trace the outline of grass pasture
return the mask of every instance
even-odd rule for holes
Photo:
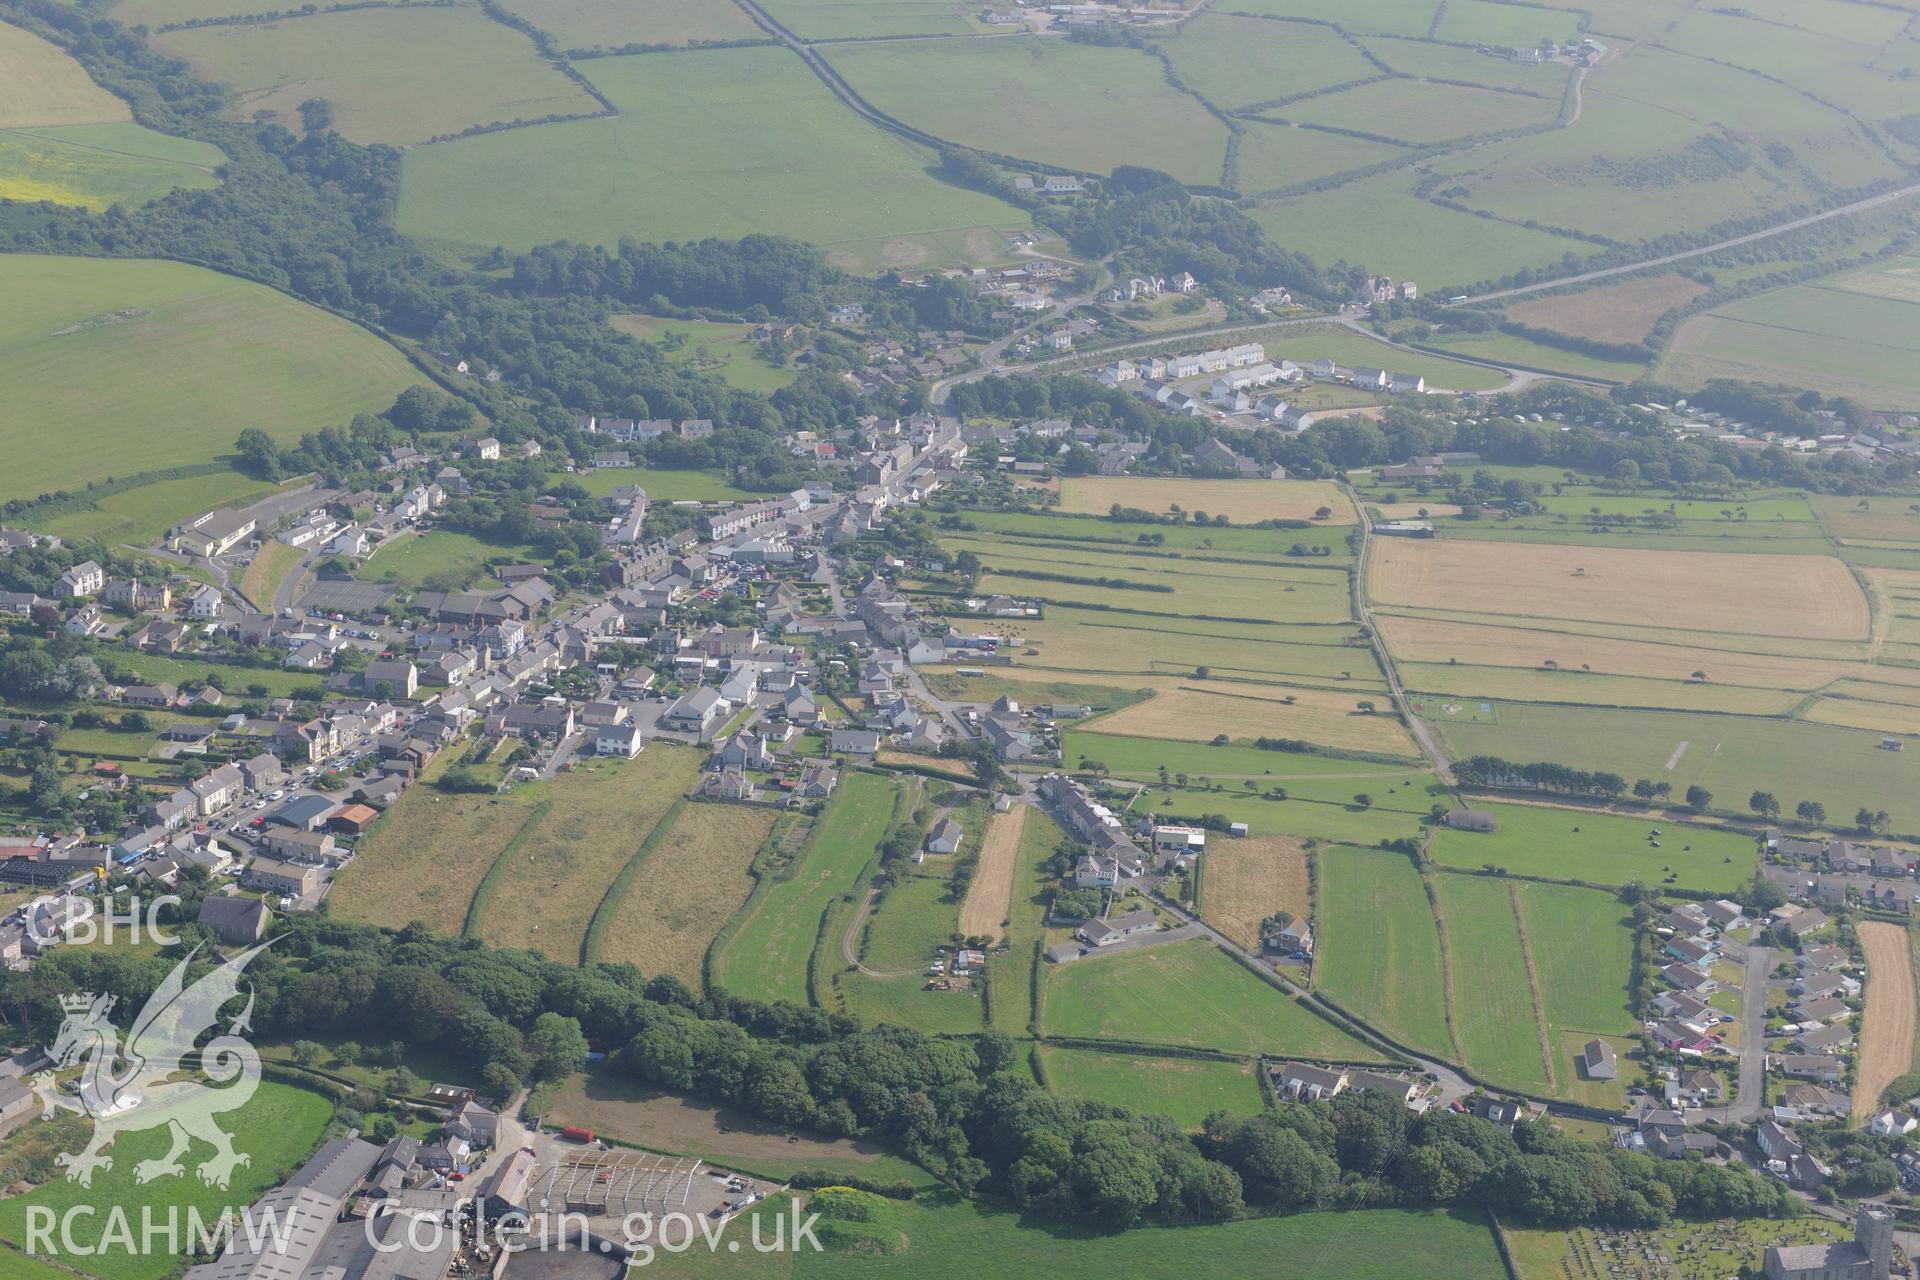
[[[1546,39],[1562,44],[1578,34],[1578,15],[1570,11],[1546,9],[1480,0],[1448,0],[1433,34],[1437,40],[1530,49]]]
[[[1500,827],[1495,832],[1481,833],[1439,828],[1434,832],[1433,859],[1444,865],[1466,868],[1496,867],[1514,875],[1618,885],[1636,881],[1651,886],[1669,884],[1681,889],[1731,892],[1753,875],[1755,852],[1751,838],[1741,833],[1703,827],[1678,825],[1672,821],[1535,805],[1476,802],[1473,807],[1493,813]],[[1658,848],[1648,833],[1659,827]]]
[[[1445,83],[1422,83],[1392,78],[1314,97],[1280,108],[1274,115],[1294,122],[1347,129],[1410,146],[1428,146],[1481,135],[1547,125],[1559,116],[1559,97],[1546,98]]]
[[[398,351],[348,322],[258,285],[195,267],[170,262],[8,255],[0,259],[0,294],[10,301],[0,317],[0,397],[20,420],[34,423],[31,439],[60,442],[60,447],[12,449],[0,498],[27,497],[103,479],[103,469],[119,474],[208,462],[229,451],[242,428],[259,425],[283,443],[322,426],[341,426],[356,413],[387,408],[401,389],[425,380]]]
[[[473,933],[496,947],[534,949],[563,962],[577,962],[590,920],[614,879],[672,805],[695,785],[702,763],[701,752],[656,744],[639,756],[627,761],[585,760],[547,785],[540,798],[552,806],[535,827],[498,856],[512,858],[500,892],[476,904]]]
[[[1535,1094],[1551,1092],[1553,1080],[1544,1058],[1541,1020],[1510,885],[1500,879],[1441,875],[1433,878],[1445,931],[1453,1033],[1464,1054],[1466,1065],[1489,1082]]]
[[[1565,64],[1551,63],[1530,64],[1514,62],[1503,57],[1460,45],[1393,37],[1375,37],[1362,41],[1370,52],[1400,74],[1425,79],[1453,81],[1515,91],[1559,101],[1570,73]]]
[[[1368,650],[1358,645],[1358,630],[1337,626],[1292,627],[1120,615],[1105,611],[1049,607],[1046,619],[992,624],[982,629],[1007,634],[1009,642],[1002,648],[1022,665],[1055,670],[1185,676],[1203,665],[1218,679],[1294,680],[1304,684],[1335,684],[1360,690],[1379,690],[1385,682]]]
[[[1072,961],[1045,973],[1041,1027],[1045,1035],[1208,1048],[1235,1054],[1269,1054],[1339,1061],[1378,1061],[1379,1054],[1307,1009],[1305,1005],[1241,966],[1210,941],[1196,939]]]
[[[1414,1049],[1450,1058],[1456,1056],[1446,1017],[1446,984],[1441,942],[1420,873],[1404,855],[1343,846],[1319,854],[1319,954],[1316,966],[1316,987],[1349,1011]]]
[[[126,102],[95,83],[78,61],[61,48],[20,27],[0,21],[0,130],[52,126],[97,124],[129,121],[132,113]]]
[[[1452,755],[1490,754],[1517,761],[1556,760],[1576,768],[1614,770],[1629,779],[1646,778],[1672,785],[1676,799],[1691,785],[1702,785],[1714,794],[1714,807],[1743,812],[1752,790],[1772,790],[1789,810],[1801,799],[1819,800],[1832,815],[1850,815],[1860,806],[1891,811],[1895,831],[1913,831],[1920,809],[1906,799],[1916,794],[1916,765],[1910,755],[1879,749],[1880,732],[1791,720],[1695,713],[1497,703],[1490,718],[1445,720],[1439,726]],[[1660,853],[1674,852],[1668,841]]]
[[[925,150],[868,124],[842,106],[795,55],[781,48],[745,48],[596,59],[587,67],[593,82],[618,108],[619,116],[469,137],[414,150],[406,157],[398,218],[401,230],[434,241],[484,250],[498,243],[522,249],[560,237],[612,246],[623,235],[654,242],[763,233],[789,235],[820,243],[839,265],[862,270],[946,260],[948,254],[989,261],[1007,251],[998,230],[1028,226],[1025,213],[991,197],[945,184],[927,172],[937,159]],[[654,180],[670,170],[673,182]]]
[[[199,475],[147,482],[99,499],[93,508],[66,512],[37,526],[64,538],[98,538],[104,541],[143,545],[153,543],[180,520],[217,507],[249,504],[274,492],[275,486],[230,470],[218,469]]]
[[[1855,396],[1876,408],[1912,410],[1920,404],[1920,302],[1811,284],[1758,294],[1688,319],[1680,325],[1654,376],[1683,385],[1697,385],[1714,377],[1755,378],[1775,360],[1792,358],[1795,383],[1830,394]]]
[[[694,804],[686,806],[644,863],[642,877],[631,882],[616,905],[600,959],[610,963],[631,962],[646,974],[670,973],[697,991],[701,987],[704,958],[715,937],[752,892],[754,882],[748,868],[774,826],[775,811],[744,806]]]
[[[1011,38],[948,43],[908,41],[837,45],[822,50],[833,67],[867,100],[883,111],[938,138],[1075,170],[1104,174],[1123,164],[1148,165],[1195,184],[1219,184],[1227,134],[1224,126],[1191,97],[1169,87],[1157,62],[1134,50],[1043,39]]]
[[[618,488],[636,484],[643,488],[652,502],[672,502],[679,501],[723,503],[753,500],[760,496],[733,487],[717,474],[694,470],[671,470],[635,467],[588,469],[573,474],[553,473],[549,478],[549,484],[562,482],[578,485],[594,497],[608,497]]]
[[[824,916],[837,900],[853,891],[893,819],[897,784],[891,779],[864,773],[849,773],[841,783],[831,804],[815,825],[796,867],[786,880],[763,879],[738,918],[738,925],[714,956],[712,973],[717,984],[732,992],[759,999],[788,999],[803,1004],[808,1001],[807,968]]]
[[[333,105],[335,131],[361,143],[413,144],[460,132],[471,126],[598,112],[599,106],[575,84],[541,59],[527,38],[465,6],[410,5],[175,31],[157,39],[160,47],[186,60],[204,78],[229,87],[231,114],[240,119],[268,118],[298,130],[301,102],[318,96]]]
[[[1377,543],[1368,588],[1379,603],[1522,617],[1560,618],[1621,625],[1813,639],[1860,640],[1868,637],[1868,600],[1843,564],[1833,557],[1739,555],[1629,549],[1389,539]]]
[[[115,1206],[137,1225],[147,1209],[154,1224],[166,1223],[170,1207],[179,1210],[182,1239],[189,1210],[210,1227],[228,1210],[243,1208],[308,1157],[333,1113],[333,1105],[322,1095],[281,1083],[263,1080],[245,1106],[227,1114],[218,1124],[233,1137],[234,1149],[250,1159],[232,1172],[231,1184],[224,1190],[210,1186],[195,1176],[195,1166],[212,1155],[211,1148],[197,1142],[185,1156],[187,1174],[142,1184],[136,1181],[136,1166],[144,1160],[163,1158],[169,1146],[167,1127],[125,1133],[111,1146],[112,1168],[98,1171],[89,1189],[62,1176],[0,1202],[0,1238],[24,1246],[33,1209],[45,1209],[62,1218],[76,1208],[70,1240],[83,1247],[98,1246],[100,1252],[85,1259],[86,1272],[103,1280],[158,1280],[175,1272],[180,1259],[172,1249],[141,1248],[134,1233],[115,1234],[101,1205]],[[29,1280],[74,1273],[53,1268],[35,1272],[16,1265],[17,1254],[0,1246],[0,1272]]]
[[[1439,7],[1424,0],[1231,0],[1231,12],[1236,12],[1331,23],[1352,34],[1392,34],[1425,38]]]
[[[1243,129],[1238,144],[1236,191],[1256,193],[1272,193],[1390,160],[1407,153],[1404,148],[1378,141],[1357,139],[1328,131],[1242,118]]]
[[[1212,516],[1224,515],[1236,523],[1251,524],[1270,519],[1317,520],[1326,525],[1351,525],[1358,520],[1351,504],[1335,482],[1296,480],[1220,480],[1110,476],[1082,476],[1062,479],[1060,509],[1064,513],[1106,515],[1115,504],[1164,514],[1177,508],[1189,514],[1203,512]],[[1316,515],[1323,508],[1330,512],[1323,520]]]
[[[416,919],[444,935],[457,936],[464,927],[472,897],[499,853],[530,820],[530,807],[502,797],[442,794],[426,784],[415,787],[381,817],[357,847],[354,862],[338,876],[328,899],[332,913],[347,920],[397,929]]]
[[[1177,34],[1161,45],[1184,83],[1218,107],[1232,109],[1317,91],[1381,74],[1354,46],[1331,28],[1307,23],[1281,22],[1204,12],[1181,26]]]
[[[750,337],[753,325],[699,320],[682,321],[643,315],[616,315],[611,320],[617,329],[651,343],[666,340],[681,344],[665,348],[668,361],[714,372],[731,386],[768,395],[792,383],[797,376],[796,370],[770,364],[759,357],[759,350]]]
[[[219,185],[214,170],[225,161],[224,154],[211,145],[168,136],[131,123],[104,123],[0,131],[0,199],[24,202],[48,201],[101,211],[115,204],[141,205],[177,188],[207,189]]]
[[[967,20],[968,6],[947,0],[770,0],[765,9],[777,20],[806,40],[875,39],[884,37],[973,34],[977,29]]]
[[[1301,919],[1312,915],[1307,854],[1301,841],[1288,835],[1226,839],[1216,836],[1210,840],[1204,856],[1199,913],[1204,920],[1243,948],[1258,951],[1261,922],[1283,911]]]
[[[1371,1210],[1258,1217],[1225,1224],[1093,1233],[1064,1231],[977,1200],[964,1202],[942,1193],[885,1205],[886,1225],[906,1239],[902,1250],[887,1256],[868,1249],[829,1249],[824,1252],[712,1255],[701,1249],[657,1256],[652,1265],[670,1280],[695,1276],[793,1278],[886,1276],[901,1280],[924,1280],[951,1275],[955,1258],[1001,1280],[1048,1280],[1087,1275],[1166,1276],[1188,1274],[1255,1275],[1280,1258],[1294,1259],[1309,1274],[1339,1274],[1343,1280],[1398,1280],[1409,1257],[1417,1257],[1425,1280],[1504,1280],[1505,1274],[1485,1218],[1470,1212]],[[772,1220],[785,1206],[778,1197],[744,1215],[738,1231],[761,1230],[763,1239],[772,1239]]]
[[[1254,1064],[1190,1058],[1159,1058],[1041,1045],[1037,1049],[1050,1089],[1064,1097],[1109,1103],[1136,1111],[1163,1114],[1190,1128],[1197,1128],[1209,1113],[1219,1110],[1248,1114],[1258,1113],[1263,1105]]]
[[[489,561],[521,562],[530,553],[529,548],[495,544],[457,530],[435,529],[390,540],[359,565],[355,576],[367,581],[390,582],[407,589],[419,589],[431,583],[454,589],[464,588],[484,576]]]
[[[739,7],[705,0],[514,0],[506,7],[552,37],[560,49],[589,51],[621,49],[633,44],[682,46],[725,41],[764,39],[769,38]]]
[[[1056,880],[1039,869],[1067,837],[1055,821],[1039,807],[1028,807],[1015,857],[1005,937],[1007,954],[989,956],[987,978],[992,994],[989,1012],[992,1029],[1016,1035],[1027,1035],[1033,1014],[1033,972],[1045,934],[1045,917]]]

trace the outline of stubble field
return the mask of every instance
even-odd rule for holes
[[[1312,520],[1323,506],[1331,512],[1320,524],[1343,525],[1355,523],[1357,515],[1338,485],[1330,481],[1272,480],[1224,480],[1088,476],[1062,479],[1060,511],[1104,515],[1116,504],[1163,514],[1175,507],[1187,513],[1204,512],[1210,515],[1224,515],[1237,524],[1249,524],[1269,519]]]
[[[1500,615],[1560,618],[1655,628],[1717,631],[1813,639],[1860,640],[1868,635],[1869,610],[1866,598],[1841,561],[1827,557],[1742,555],[1517,544],[1498,546],[1468,542],[1383,539],[1376,545],[1369,589],[1380,603]]]

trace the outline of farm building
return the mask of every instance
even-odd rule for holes
[[[1446,815],[1446,825],[1452,829],[1480,833],[1492,833],[1498,829],[1497,820],[1492,813],[1462,808],[1455,808]]]

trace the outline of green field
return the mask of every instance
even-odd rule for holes
[[[926,991],[926,977],[918,973],[898,977],[876,978],[856,973],[842,974],[835,980],[845,998],[847,1010],[869,1023],[885,1023],[912,1027],[929,1034],[960,1035],[979,1033],[983,1024],[983,1002],[978,990],[959,992]],[[837,959],[839,941],[835,938],[832,953]]]
[[[413,150],[406,157],[399,215],[400,230],[426,239],[486,249],[498,244],[522,248],[561,237],[613,246],[622,235],[655,242],[761,233],[790,235],[820,243],[842,264],[858,268],[945,261],[950,253],[988,261],[1007,252],[996,229],[1027,226],[1026,214],[990,197],[948,185],[928,174],[932,154],[866,123],[842,106],[794,54],[781,49],[753,48],[598,59],[588,65],[593,82],[619,108],[619,117],[495,133]],[[654,180],[667,168],[676,176],[671,184]]]
[[[1417,1258],[1423,1280],[1504,1280],[1505,1273],[1485,1218],[1473,1213],[1426,1210],[1369,1210],[1252,1218],[1232,1223],[1100,1233],[1067,1230],[977,1201],[960,1201],[943,1192],[886,1205],[886,1226],[904,1236],[905,1246],[892,1255],[849,1251],[711,1254],[701,1245],[679,1255],[660,1253],[649,1267],[670,1278],[699,1276],[723,1278],[881,1276],[895,1280],[950,1279],[958,1261],[997,1280],[1055,1280],[1116,1274],[1131,1277],[1207,1274],[1241,1276],[1268,1273],[1280,1258],[1311,1276],[1338,1276],[1342,1280],[1401,1280],[1410,1258]],[[772,1239],[772,1215],[784,1209],[777,1198],[766,1205],[761,1238]],[[753,1228],[743,1220],[733,1230],[744,1233]]]
[[[1281,22],[1204,13],[1182,25],[1177,34],[1161,45],[1184,83],[1219,108],[1238,108],[1307,93],[1382,74],[1354,46],[1330,28],[1310,24]]]
[[[1381,1056],[1238,964],[1210,941],[1198,939],[1144,948],[1120,955],[1084,957],[1044,973],[1042,1030],[1045,1035],[1210,1048],[1236,1054],[1272,1054],[1337,1061],[1377,1061]]]
[[[842,897],[853,892],[893,818],[896,784],[889,778],[854,772],[845,777],[828,809],[815,826],[803,856],[789,878],[761,884],[750,899],[735,929],[712,959],[715,984],[735,993],[757,999],[808,1002],[807,969],[825,913]],[[831,952],[838,955],[837,937]]]
[[[1289,121],[1348,129],[1411,146],[1426,146],[1498,132],[1548,125],[1559,115],[1559,100],[1456,85],[1394,79],[1375,82],[1285,106],[1276,113]]]
[[[320,1095],[279,1083],[262,1082],[246,1106],[215,1121],[233,1137],[235,1151],[250,1156],[250,1163],[235,1170],[227,1190],[210,1187],[194,1175],[195,1166],[212,1155],[211,1149],[197,1142],[186,1158],[185,1175],[137,1185],[134,1172],[139,1161],[162,1156],[169,1146],[166,1128],[127,1133],[109,1148],[113,1168],[96,1173],[90,1189],[62,1177],[0,1203],[0,1237],[17,1244],[25,1243],[29,1208],[43,1205],[60,1215],[76,1205],[92,1210],[74,1217],[74,1241],[84,1246],[99,1243],[106,1252],[74,1261],[102,1280],[158,1280],[174,1271],[179,1259],[167,1251],[144,1252],[115,1246],[106,1234],[105,1206],[122,1208],[137,1230],[142,1207],[151,1206],[157,1221],[164,1221],[168,1206],[197,1210],[202,1221],[211,1226],[226,1209],[247,1205],[308,1156],[332,1114],[332,1105]],[[0,1267],[9,1277],[24,1274],[7,1261]]]
[[[505,7],[550,35],[559,47],[569,50],[621,49],[631,45],[683,45],[768,38],[740,7],[703,0],[513,0]]]
[[[120,474],[206,462],[228,452],[241,429],[259,425],[283,443],[322,426],[343,426],[356,413],[385,409],[400,390],[424,380],[398,351],[349,323],[254,284],[178,263],[11,255],[0,259],[0,294],[12,303],[0,315],[0,397],[19,420],[32,423],[31,439],[60,443],[60,447],[13,449],[0,498],[27,497]]]
[[[1585,377],[1627,382],[1646,373],[1646,364],[1601,358],[1568,351],[1507,333],[1492,332],[1487,334],[1437,335],[1429,340],[1430,344],[1476,359]]]
[[[1290,796],[1345,801],[1357,790],[1371,790],[1381,802],[1420,805],[1435,783],[1430,773],[1338,757],[1266,751],[1253,747],[1147,739],[1076,730],[1064,734],[1063,757],[1070,766],[1085,758],[1100,761],[1112,776],[1152,782],[1158,779],[1163,768],[1171,775],[1186,773],[1194,782],[1221,781],[1237,790],[1246,779],[1256,780],[1263,789],[1275,784],[1285,787]]]
[[[1343,366],[1361,365],[1379,367],[1395,372],[1425,377],[1430,387],[1461,391],[1488,390],[1503,386],[1508,380],[1502,373],[1437,356],[1398,348],[1344,328],[1314,326],[1306,330],[1280,331],[1265,341],[1270,361],[1285,358],[1304,364],[1323,357]]]
[[[0,21],[0,129],[129,121],[131,113],[127,103],[93,81],[79,61],[65,50],[21,27]]]
[[[1806,285],[1754,295],[1683,322],[1657,371],[1658,378],[1692,386],[1714,377],[1757,379],[1783,359],[1792,361],[1794,383],[1830,394],[1854,396],[1877,408],[1910,410],[1920,406],[1920,298],[1873,297],[1864,290],[1889,277],[1867,273],[1846,279],[1854,288]]]
[[[1399,73],[1425,79],[1447,80],[1514,90],[1559,100],[1570,73],[1566,65],[1557,63],[1525,64],[1460,45],[1385,36],[1366,39],[1363,43],[1368,51]],[[1543,14],[1539,15],[1551,21],[1559,15]]]
[[[1348,137],[1328,131],[1245,119],[1237,148],[1236,191],[1258,194],[1271,193],[1384,162],[1408,154],[1404,148],[1377,141]]]
[[[1049,1088],[1065,1097],[1111,1103],[1137,1111],[1165,1114],[1187,1127],[1198,1127],[1209,1113],[1220,1110],[1254,1114],[1263,1108],[1254,1064],[1183,1058],[1157,1058],[1046,1046],[1038,1047]]]
[[[1127,164],[1152,166],[1192,184],[1219,184],[1227,134],[1225,128],[1196,101],[1167,85],[1159,64],[1134,50],[1038,39],[997,39],[962,42],[892,42],[837,46],[825,50],[832,65],[874,106],[939,138],[1045,164],[1103,174]]]
[[[1344,1008],[1412,1048],[1450,1058],[1454,1056],[1446,1015],[1446,988],[1440,938],[1419,872],[1404,855],[1361,849],[1341,848],[1320,853],[1318,895],[1320,944],[1315,977],[1316,987]]]
[[[224,506],[245,506],[274,492],[276,487],[231,470],[219,469],[203,474],[176,479],[151,481],[99,499],[93,508],[71,511],[39,523],[36,527],[65,538],[98,538],[105,541],[141,545],[157,542],[176,523],[205,511]]]
[[[1331,23],[1349,32],[1359,34],[1385,33],[1425,37],[1439,6],[1426,0],[1231,0],[1230,11]]]
[[[1454,1033],[1464,1052],[1466,1064],[1481,1080],[1535,1094],[1549,1092],[1535,999],[1508,884],[1500,879],[1441,875],[1433,879],[1445,928]]]
[[[529,547],[495,544],[458,531],[437,529],[388,541],[357,568],[355,576],[368,581],[390,582],[412,590],[431,584],[434,590],[461,590],[484,577],[488,561],[523,563],[532,552]]]
[[[310,15],[292,19],[174,31],[155,41],[162,49],[186,60],[204,78],[229,88],[231,114],[241,119],[267,118],[298,130],[301,103],[316,96],[332,104],[335,130],[357,142],[412,144],[478,125],[597,113],[601,108],[580,87],[542,60],[528,38],[465,6],[413,5]]]
[[[966,19],[967,6],[947,0],[768,0],[764,7],[777,20],[806,40],[895,37],[906,35],[943,35],[972,34],[978,29]]]
[[[1791,720],[1676,712],[1636,711],[1498,703],[1492,723],[1449,722],[1439,727],[1454,756],[1489,754],[1516,761],[1554,760],[1576,768],[1614,770],[1628,779],[1646,778],[1671,784],[1676,800],[1693,784],[1714,792],[1714,807],[1743,812],[1752,790],[1771,790],[1789,811],[1802,799],[1817,800],[1842,821],[1861,806],[1889,809],[1896,832],[1920,829],[1920,810],[1907,798],[1915,795],[1913,761],[1902,754],[1879,749],[1880,733]],[[1674,854],[1671,843],[1656,853]]]
[[[1504,276],[1524,267],[1545,268],[1568,258],[1583,259],[1593,247],[1563,236],[1472,216],[1421,200],[1410,194],[1413,180],[1403,172],[1389,172],[1333,189],[1248,208],[1248,213],[1276,240],[1323,261],[1366,261],[1371,269],[1420,282],[1424,293],[1435,294],[1448,287]]]
[[[1531,49],[1545,38],[1561,44],[1574,37],[1578,30],[1578,15],[1572,12],[1480,0],[1447,0],[1442,16],[1433,34],[1437,40]]]
[[[1035,805],[1026,814],[1013,874],[1006,940],[1007,954],[989,956],[987,980],[992,990],[990,1016],[993,1029],[1015,1035],[1027,1035],[1033,1012],[1033,965],[1042,962],[1039,944],[1044,940],[1047,905],[1057,881],[1038,869],[1068,837],[1053,819]]]
[[[219,185],[214,170],[225,162],[225,155],[212,145],[171,137],[131,123],[105,123],[0,131],[0,199],[29,202],[46,200],[100,211],[114,204],[141,205],[177,188],[207,189]]]
[[[683,344],[666,350],[668,361],[716,373],[731,386],[768,395],[792,383],[799,374],[795,369],[771,364],[760,357],[760,349],[749,337],[754,325],[695,320],[685,321],[640,315],[618,315],[611,322],[623,332],[653,343],[665,339]]]
[[[868,966],[881,971],[910,970],[913,976],[920,976],[933,960],[935,948],[949,944],[957,925],[959,904],[951,898],[945,864],[950,859],[940,859],[915,870],[921,873],[902,876],[869,919],[862,959]]]
[[[1522,917],[1533,944],[1533,960],[1544,1012],[1550,1029],[1628,1036],[1636,1030],[1626,989],[1633,943],[1630,911],[1610,894],[1594,890],[1536,883],[1517,885]]]
[[[1622,885],[1634,881],[1650,885],[1729,892],[1752,878],[1755,854],[1752,838],[1742,833],[1597,812],[1530,805],[1490,804],[1475,800],[1474,807],[1495,814],[1500,829],[1489,834],[1442,828],[1435,829],[1432,851],[1436,863],[1475,869],[1489,864],[1515,875]],[[1659,826],[1659,847],[1654,847],[1648,833]]]

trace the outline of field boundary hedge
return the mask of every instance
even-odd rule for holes
[[[598,963],[607,933],[624,897],[653,851],[669,832],[681,814],[692,803],[688,797],[680,797],[666,810],[611,882],[594,912],[581,945],[581,964],[588,965]]]
[[[461,932],[462,938],[477,938],[479,923],[494,892],[510,867],[512,857],[552,809],[551,800],[542,800],[531,807],[526,818],[501,850],[475,890],[469,904]]]

